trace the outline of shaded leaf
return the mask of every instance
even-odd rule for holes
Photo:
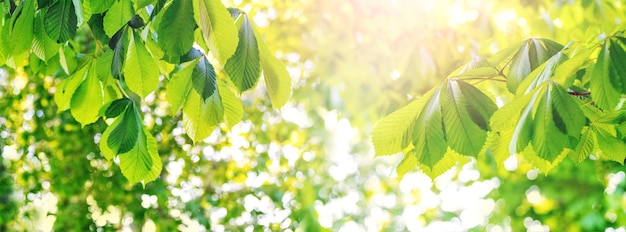
[[[44,23],[46,31],[50,37],[52,39],[58,42],[64,42],[71,39],[75,36],[76,32],[77,24],[77,17],[75,11],[74,6],[71,0],[59,0],[50,6],[46,14]]]

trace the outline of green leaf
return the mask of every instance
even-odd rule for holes
[[[104,104],[103,99],[103,89],[99,78],[98,80],[95,62],[90,62],[89,70],[86,75],[85,79],[75,91],[71,99],[70,107],[72,116],[83,125],[89,124],[95,122],[99,117],[99,109]]]
[[[32,52],[38,57],[42,60],[46,62],[51,58],[59,52],[60,45],[50,38],[45,31],[44,26],[44,17],[40,14],[38,14],[35,20],[34,27],[34,36],[32,46]]]
[[[561,52],[557,52],[556,54],[551,57],[545,62],[531,72],[520,84],[517,90],[517,95],[519,96],[527,94],[538,86],[547,81],[552,77],[555,73],[556,68],[562,63],[568,59],[566,55]]]
[[[77,19],[75,11],[74,6],[71,0],[59,0],[50,6],[46,14],[44,23],[46,31],[50,37],[52,39],[58,42],[64,42],[71,39],[75,36],[77,25]]]
[[[181,64],[177,72],[173,74],[170,80],[167,85],[166,92],[166,98],[170,106],[170,113],[173,115],[181,109],[185,104],[186,99],[190,92],[192,88],[191,76],[194,69],[198,63],[199,59],[194,60]]]
[[[563,46],[553,41],[545,39],[534,39],[534,38],[526,41],[512,58],[507,79],[507,88],[513,93],[515,93],[519,85],[526,77],[529,74],[555,54],[562,49]]]
[[[259,51],[256,38],[255,37],[254,32],[246,14],[242,14],[240,17],[241,22],[241,27],[238,34],[239,38],[238,46],[234,54],[227,62],[224,68],[228,75],[240,92],[247,90],[255,86],[260,75],[260,62]]]
[[[575,163],[580,163],[586,159],[594,150],[596,142],[595,134],[589,127],[585,127],[582,131],[580,141],[575,149],[570,152],[569,156]]]
[[[219,94],[221,98],[223,104],[224,110],[225,121],[229,128],[231,128],[242,120],[244,111],[243,106],[240,99],[230,89],[226,84],[225,81],[219,81],[218,84]]]
[[[447,150],[446,136],[444,132],[441,106],[440,101],[442,87],[439,87],[432,96],[426,103],[423,109],[415,121],[413,127],[413,131],[412,142],[416,152],[417,158],[419,163],[425,165],[426,167],[433,168],[443,157]]]
[[[111,7],[111,5],[117,0],[89,0],[89,2],[91,9],[92,14],[98,14],[104,12]]]
[[[193,0],[194,8],[194,17],[201,30],[203,38],[212,53],[218,58],[219,62],[223,64],[234,54],[238,44],[237,29],[232,18],[220,0]]]
[[[122,74],[123,70],[126,51],[125,49],[126,31],[124,27],[114,35],[111,39],[111,43],[113,43],[113,54],[111,64],[111,75],[116,79],[122,79]]]
[[[124,117],[117,117],[112,124],[107,127],[103,133],[100,138],[99,145],[100,150],[103,155],[107,160],[113,159],[117,154],[118,149],[119,151],[119,147],[116,147],[115,151],[112,149],[108,143],[111,134],[113,130],[117,128],[121,122],[123,118]]]
[[[124,112],[117,120],[120,120],[118,126],[112,129],[110,135],[106,141],[108,146],[114,154],[120,154],[125,153],[129,151],[135,147],[139,137],[140,129],[142,126],[141,120],[134,104],[129,104]]]
[[[74,73],[68,78],[64,80],[57,86],[54,98],[56,104],[59,112],[69,109],[71,100],[76,90],[81,84],[85,78],[89,69],[91,66],[89,63],[84,65],[78,70]]]
[[[191,79],[195,91],[189,91],[183,110],[183,124],[187,133],[194,142],[199,141],[209,136],[215,128],[222,120],[224,116],[224,107],[216,84],[215,73],[204,55],[193,70]]]
[[[193,11],[192,1],[187,0],[183,1],[174,1],[166,8],[156,31],[158,35],[158,43],[166,54],[173,57],[181,56],[189,51],[193,44],[194,40],[194,30],[196,26]]]
[[[495,111],[497,107],[493,101],[478,89],[462,81],[458,80],[449,79],[442,89],[441,98],[441,109],[443,117],[443,123],[445,126],[445,133],[448,144],[452,149],[459,154],[467,156],[477,156],[485,143],[488,129],[488,123],[491,116]]]
[[[7,39],[10,41],[3,41],[9,44],[8,50],[5,47],[5,51],[9,52],[9,55],[16,56],[28,51],[31,48],[33,37],[35,6],[34,0],[27,1],[23,1],[23,3],[18,6],[12,17],[13,17],[9,25],[4,25],[5,29],[10,27],[10,33]],[[5,24],[9,24],[9,22],[5,22]]]
[[[203,101],[207,100],[208,98],[217,93],[216,74],[213,67],[204,56],[203,56],[195,67],[192,73],[192,79],[194,90],[201,95]]]
[[[405,149],[409,145],[408,140],[412,134],[412,122],[418,115],[426,103],[432,96],[436,89],[433,89],[428,92],[418,99],[413,101],[406,106],[394,112],[377,122],[374,128],[372,136],[372,142],[374,146],[376,156],[381,156],[395,154]]]
[[[620,64],[616,64],[611,58],[611,51],[615,50],[617,49],[611,49],[612,44],[606,41],[597,57],[596,63],[592,71],[592,77],[590,80],[589,87],[593,101],[601,108],[609,110],[613,109],[618,105],[621,96],[620,92],[621,84],[618,82],[624,77],[622,73],[618,73],[615,66]],[[617,62],[624,62],[622,60]]]
[[[505,138],[505,140],[510,139],[510,144],[509,149],[512,155],[519,152],[531,152],[541,159],[551,163],[545,167],[550,167],[563,156],[564,150],[568,148],[575,149],[578,143],[585,120],[582,110],[578,106],[573,97],[568,94],[566,90],[554,82],[550,81],[544,83],[528,95],[504,107],[494,114],[492,124],[494,130],[499,132],[504,135],[508,134],[507,130],[513,129],[512,133],[510,138]],[[529,144],[532,144],[530,151],[527,149]],[[514,130],[511,122],[514,122]]]
[[[289,98],[291,93],[291,79],[284,64],[275,57],[269,50],[255,29],[255,35],[258,43],[261,61],[260,61],[263,72],[264,81],[272,104],[274,108],[279,109],[284,105]]]
[[[137,146],[125,154],[120,154],[120,167],[123,175],[127,178],[130,183],[136,183],[142,181],[144,186],[148,182],[150,182],[158,178],[162,169],[162,163],[158,153],[157,144],[155,138],[151,135],[147,129],[143,128],[142,132],[139,135],[137,141]]]
[[[616,135],[612,134],[608,131],[600,127],[594,126],[592,128],[595,133],[598,147],[602,154],[601,158],[615,161],[623,165],[626,157],[626,144],[621,140],[616,137]]]
[[[59,62],[61,66],[65,73],[69,75],[74,72],[78,62],[77,63],[76,53],[68,46],[64,46],[66,47],[60,47],[59,50]]]
[[[199,141],[209,136],[219,123],[223,117],[224,110],[221,101],[220,94],[215,94],[203,102],[201,95],[194,91],[190,91],[184,106],[183,109],[183,124],[187,134],[195,142]]]
[[[132,100],[131,100],[127,98],[122,98],[114,101],[110,104],[105,113],[106,118],[114,118],[118,116],[126,110],[131,103],[132,105]]]
[[[135,31],[131,37],[126,57],[125,65],[123,69],[124,71],[125,82],[131,90],[143,97],[145,97],[158,87],[159,79],[159,69],[157,63],[146,49],[139,36]]]
[[[131,0],[116,0],[113,4],[107,11],[103,21],[104,26],[104,30],[109,37],[113,37],[114,34],[119,31],[122,27],[127,25],[127,23],[135,14],[132,4]]]

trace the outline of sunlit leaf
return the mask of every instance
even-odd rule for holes
[[[223,65],[235,52],[239,39],[237,36],[237,29],[232,18],[220,0],[193,0],[194,6],[194,17],[201,30],[203,38],[210,50]]]
[[[60,45],[50,38],[45,31],[44,24],[44,17],[40,14],[35,18],[34,27],[34,36],[32,46],[32,52],[38,57],[42,60],[47,62],[51,58],[59,52]]]
[[[146,49],[138,34],[136,32],[131,36],[124,67],[124,73],[125,81],[130,89],[144,98],[158,87],[159,79],[159,72],[158,65]]]
[[[166,98],[170,106],[170,113],[173,115],[184,106],[187,97],[192,88],[191,76],[193,71],[195,67],[198,63],[199,59],[194,60],[181,64],[177,72],[173,74],[170,80],[167,85],[166,92]]]
[[[284,105],[289,98],[291,93],[291,85],[292,85],[290,76],[284,64],[271,53],[255,29],[255,36],[257,39],[261,61],[260,62],[262,68],[264,81],[273,107],[279,109]]]
[[[54,99],[57,105],[59,112],[66,110],[70,108],[70,102],[76,90],[85,79],[89,69],[90,69],[91,65],[89,63],[84,65],[74,73],[68,78],[62,81],[56,89]]]
[[[132,4],[131,0],[116,0],[108,10],[105,15],[103,21],[104,26],[104,30],[109,37],[113,37],[114,34],[119,31],[122,27],[127,25],[127,23],[135,14]]]
[[[521,46],[517,53],[513,56],[507,76],[507,88],[513,93],[515,93],[519,85],[526,77],[529,74],[538,67],[563,48],[563,46],[553,41],[546,39],[529,39]]]
[[[128,180],[131,183],[136,183],[142,181],[145,183],[155,180],[161,174],[162,164],[158,152],[155,138],[150,134],[148,130],[142,127],[143,128],[138,135],[136,146],[128,152],[119,155],[120,163],[120,167],[123,174]]]
[[[157,30],[158,38],[158,43],[166,54],[173,57],[180,56],[188,52],[192,46],[194,41],[194,30],[196,25],[195,22],[192,1],[187,0],[185,1],[172,1],[170,5],[165,10],[163,13],[162,20],[159,22]]]
[[[462,81],[458,80],[449,79],[442,89],[441,97],[443,124],[445,127],[445,133],[447,142],[451,149],[459,154],[467,156],[477,156],[481,150],[486,140],[489,120],[491,116],[497,108],[494,102],[478,89]]]
[[[103,103],[103,91],[102,84],[98,78],[95,62],[91,62],[89,69],[85,77],[85,79],[78,87],[75,91],[71,99],[70,107],[72,116],[83,125],[89,124],[95,122],[99,117],[99,110]]]
[[[245,91],[255,86],[258,81],[260,74],[260,61],[259,50],[252,26],[246,14],[241,14],[238,20],[239,24],[241,25],[238,33],[239,41],[235,54],[229,59],[224,67],[229,76],[240,92]]]

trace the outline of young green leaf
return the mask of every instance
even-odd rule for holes
[[[433,89],[414,101],[377,122],[374,128],[372,136],[372,142],[374,146],[376,156],[383,156],[398,153],[408,146],[408,143],[403,142],[406,136],[410,136],[413,134],[406,131],[412,130],[412,121],[414,121],[427,102],[432,96],[435,90]]]
[[[71,39],[75,36],[77,25],[77,18],[76,14],[72,0],[59,0],[50,6],[46,14],[45,19],[45,28],[50,38],[60,43],[64,42]]]
[[[128,21],[135,15],[131,0],[116,0],[108,10],[105,15],[103,20],[104,30],[109,37],[113,37],[114,34],[120,30],[123,26],[127,26]]]
[[[203,38],[210,50],[217,58],[223,64],[233,55],[237,47],[239,39],[237,36],[237,29],[232,18],[220,0],[193,0],[194,6],[194,17],[201,30]]]
[[[446,136],[444,132],[442,111],[440,102],[442,87],[439,87],[434,93],[432,97],[427,101],[423,109],[415,121],[413,129],[413,134],[412,139],[415,149],[417,157],[419,163],[425,165],[426,167],[433,168],[443,157],[447,150]]]
[[[493,101],[483,93],[471,85],[459,80],[449,79],[446,84],[442,87],[441,100],[441,109],[447,142],[451,149],[462,155],[469,156],[477,156],[481,150],[486,140],[489,120],[491,116],[495,111],[497,107]]]
[[[32,52],[38,57],[42,60],[46,62],[51,58],[59,52],[60,45],[50,38],[45,31],[44,24],[44,18],[42,14],[37,14],[34,24],[34,36],[32,46]]]
[[[31,43],[33,39],[33,30],[34,22],[35,6],[34,1],[30,1],[25,1],[21,4],[18,7],[14,13],[11,22],[6,22],[4,28],[10,28],[9,38],[5,38],[9,40],[3,42],[9,45],[9,47],[5,47],[5,51],[9,52],[10,55],[16,56],[28,51],[31,47]]]
[[[225,81],[218,81],[219,94],[221,98],[223,104],[224,112],[224,117],[225,121],[229,128],[231,128],[242,120],[244,112],[243,110],[243,106],[240,99],[231,90],[227,85]]]
[[[64,80],[57,86],[54,98],[56,104],[59,112],[70,109],[70,103],[73,95],[76,90],[81,84],[85,78],[91,65],[87,63],[80,68],[68,78]]]
[[[159,79],[159,71],[157,63],[146,49],[137,32],[133,32],[130,41],[123,70],[126,83],[131,90],[143,97],[145,97],[158,87]]]
[[[120,167],[123,175],[127,178],[130,183],[136,183],[142,181],[144,186],[148,182],[153,181],[159,177],[162,169],[162,163],[159,154],[155,138],[151,135],[147,129],[143,128],[137,140],[137,145],[130,151],[124,154],[120,154]]]
[[[507,79],[507,88],[513,93],[515,93],[519,85],[526,77],[529,74],[538,67],[563,48],[563,46],[553,41],[546,39],[534,39],[534,38],[526,41],[512,58]]]
[[[186,0],[184,1],[172,1],[170,5],[166,8],[156,31],[158,35],[158,43],[166,54],[173,57],[181,56],[189,51],[193,44],[194,40],[194,30],[196,26],[194,16],[192,1]]]
[[[621,94],[621,84],[618,83],[622,78],[626,78],[626,73],[623,74],[616,71],[615,66],[620,64],[616,64],[611,58],[611,50],[616,50],[609,48],[613,45],[606,41],[597,57],[596,63],[592,71],[592,77],[589,82],[589,90],[590,88],[592,98],[597,105],[602,108],[608,110],[614,109],[618,105]],[[616,62],[624,62],[622,60]]]
[[[257,39],[259,50],[264,81],[272,104],[274,108],[279,109],[284,105],[289,98],[291,93],[291,79],[284,64],[273,55],[267,47],[255,29],[255,36]]]
[[[107,11],[116,0],[89,0],[89,5],[91,9],[91,13],[94,14],[98,14]]]
[[[172,77],[168,83],[166,89],[166,98],[170,106],[170,113],[173,115],[181,109],[185,104],[186,99],[190,92],[192,88],[191,76],[193,71],[195,67],[198,63],[199,59],[194,60],[181,64],[177,72],[172,75]]]
[[[215,80],[215,74],[205,57],[202,57],[192,72],[191,80],[196,91],[189,91],[183,110],[183,124],[187,133],[194,142],[199,141],[209,136],[211,133],[222,120],[224,116],[224,108]],[[196,85],[200,86],[198,89]]]
[[[626,144],[621,140],[617,138],[615,134],[612,134],[608,131],[600,127],[593,126],[592,128],[595,133],[599,150],[602,152],[602,158],[608,160],[612,160],[617,162],[624,165],[624,160],[626,157]]]
[[[72,116],[83,125],[89,124],[95,122],[99,117],[99,109],[104,104],[103,99],[104,96],[102,84],[97,76],[96,66],[96,62],[90,62],[90,66],[85,78],[85,79],[75,91],[71,99],[70,107]]]
[[[245,91],[255,86],[260,76],[260,59],[258,46],[251,23],[250,23],[246,14],[242,14],[239,19],[241,26],[238,33],[239,39],[239,43],[234,55],[228,60],[224,68],[227,73],[240,92]]]

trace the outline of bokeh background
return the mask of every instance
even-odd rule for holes
[[[53,100],[57,78],[32,74],[29,68],[0,70],[0,143],[2,158],[0,169],[0,231],[156,231],[535,231],[626,231],[626,196],[625,169],[617,163],[589,159],[577,165],[567,159],[546,176],[521,160],[511,159],[499,164],[488,157],[458,166],[432,181],[417,168],[401,177],[394,172],[403,155],[374,157],[370,136],[376,121],[405,105],[439,83],[451,72],[479,55],[487,55],[531,37],[549,38],[563,44],[572,41],[586,40],[611,31],[626,20],[626,6],[619,0],[363,0],[326,1],[300,0],[240,0],[223,2],[248,12],[269,46],[288,67],[294,86],[292,97],[281,111],[272,109],[262,86],[242,95],[245,111],[244,120],[231,129],[219,128],[201,143],[193,144],[184,133],[179,117],[168,116],[162,87],[149,96],[142,110],[145,114],[144,123],[156,136],[164,166],[162,177],[144,187],[127,183],[117,164],[106,161],[99,152],[97,144],[106,124],[102,121],[81,128],[68,112],[58,112]]]

